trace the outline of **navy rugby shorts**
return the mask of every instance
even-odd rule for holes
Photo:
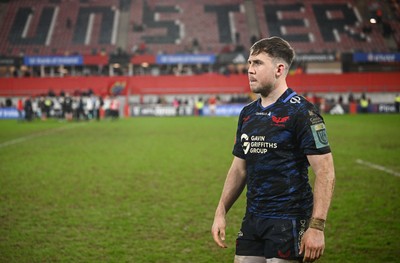
[[[288,219],[270,218],[258,217],[251,214],[247,213],[243,220],[241,228],[236,241],[236,255],[249,256],[259,256],[267,258],[280,258],[290,260],[301,260],[302,258],[299,253],[301,238],[305,231],[308,225],[308,218]]]

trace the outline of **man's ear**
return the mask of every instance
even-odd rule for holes
[[[278,77],[279,76],[283,75],[285,71],[285,67],[286,68],[284,64],[283,63],[279,63],[277,66],[276,76]]]

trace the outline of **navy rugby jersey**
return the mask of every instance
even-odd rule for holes
[[[290,218],[300,216],[311,216],[313,201],[312,191],[308,178],[308,169],[309,165],[306,155],[315,155],[329,153],[330,149],[326,134],[323,118],[319,115],[316,108],[303,97],[298,95],[289,88],[275,103],[265,108],[261,104],[261,99],[254,101],[243,108],[239,117],[236,139],[233,151],[233,155],[246,160],[247,178],[247,211],[254,214],[267,217]]]

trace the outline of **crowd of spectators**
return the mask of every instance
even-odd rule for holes
[[[53,118],[62,121],[80,121],[99,120],[102,118],[107,118],[116,119],[119,117],[120,103],[117,97],[113,96],[105,96],[104,98],[91,92],[79,93],[79,92],[72,94],[61,92],[58,97],[54,93],[50,92],[48,94],[44,94],[37,96],[31,96],[23,98],[18,98],[17,102],[14,104],[11,98],[5,99],[5,103],[0,100],[0,107],[12,108],[15,107],[18,111],[20,120],[24,119],[27,121],[31,121],[35,119],[39,119],[44,121],[49,118]]]
[[[188,107],[192,108],[195,115],[202,115],[202,110],[205,106],[210,107],[211,115],[215,114],[217,105],[230,104],[239,104],[248,103],[254,99],[250,94],[234,94],[221,96],[215,95],[193,95],[171,96],[167,97],[163,96],[150,96],[146,99],[140,97],[139,101],[127,103],[126,99],[120,96],[108,95],[96,95],[90,89],[86,92],[76,91],[71,94],[62,91],[57,96],[51,89],[48,93],[35,96],[19,97],[0,98],[0,108],[15,108],[18,112],[20,120],[32,121],[37,119],[44,121],[49,118],[56,119],[60,121],[85,121],[105,119],[118,119],[123,114],[129,114],[129,112],[124,112],[125,106],[156,105],[165,107],[172,106],[176,109],[177,117],[183,107]]]

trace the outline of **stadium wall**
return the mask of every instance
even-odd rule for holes
[[[33,78],[4,78],[0,79],[0,96],[6,97],[25,96],[36,96],[42,94],[47,94],[50,89],[58,95],[61,91],[72,93],[76,91],[86,91],[90,89],[95,93],[99,95],[113,94],[124,95],[128,94],[133,95],[144,95],[153,94],[157,95],[180,94],[237,94],[249,92],[247,74],[231,75],[209,74],[204,75],[186,76],[143,76],[93,77]],[[290,75],[288,78],[288,85],[299,93],[312,92],[326,93],[333,92],[366,92],[370,93],[387,92],[400,92],[400,78],[398,73],[347,73],[345,74],[306,74]]]

